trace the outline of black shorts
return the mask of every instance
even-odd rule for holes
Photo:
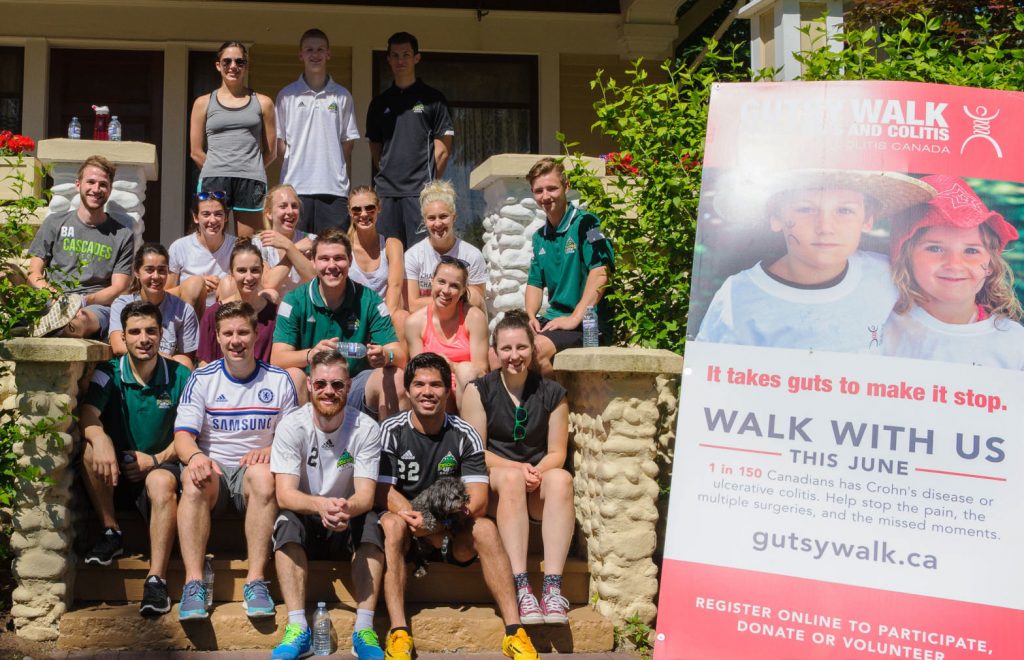
[[[212,192],[221,191],[225,193],[225,209],[243,212],[262,212],[264,199],[267,191],[267,186],[265,182],[249,179],[233,177],[208,177],[199,179],[198,192]]]
[[[421,560],[430,563],[443,563],[462,568],[471,566],[479,559],[477,554],[468,560],[462,561],[456,560],[450,548],[433,546],[421,538],[412,537],[408,553],[405,558],[407,563],[419,564]],[[450,535],[447,542],[451,543]]]
[[[426,227],[423,222],[418,196],[404,197],[390,197],[380,196],[380,203],[381,207],[378,223],[378,229],[382,236],[400,238],[405,250],[427,237]]]
[[[348,198],[329,195],[299,195],[301,206],[300,218],[297,228],[301,231],[319,235],[329,228],[335,227],[347,232],[350,226],[350,220],[348,208]]]
[[[556,352],[571,348],[583,347],[583,334],[581,326],[571,330],[553,330],[545,331],[544,328],[551,320],[541,316],[536,316],[541,328],[541,334],[552,342],[556,348]]]
[[[131,482],[122,476],[114,492],[114,500],[115,510],[120,511],[135,509],[139,511],[145,520],[149,522],[150,502],[145,487],[145,482]],[[177,460],[162,463],[154,467],[154,470],[165,470],[174,476],[176,484],[176,490],[180,492],[181,483],[180,481],[182,466]]]
[[[359,545],[368,543],[382,550],[384,546],[383,532],[378,522],[378,514],[372,510],[349,521],[349,528],[342,532],[333,532],[324,527],[319,516],[299,514],[282,510],[275,520],[272,537],[274,551],[278,550],[289,543],[296,543],[304,548],[308,559],[323,560],[349,560]]]

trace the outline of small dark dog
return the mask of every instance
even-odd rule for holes
[[[469,518],[468,505],[469,497],[464,484],[461,479],[454,477],[441,477],[411,501],[414,510],[422,514],[423,520],[422,529],[432,533],[440,531],[446,532],[440,549],[442,557],[446,557],[449,540],[449,535],[467,529]],[[426,555],[429,549],[422,547],[415,538],[412,545],[416,568],[414,574],[416,578],[423,577],[426,573],[427,562]]]

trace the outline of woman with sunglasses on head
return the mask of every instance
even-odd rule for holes
[[[269,362],[272,340],[277,318],[277,305],[262,297],[264,262],[260,249],[249,239],[238,239],[230,253],[230,275],[234,282],[240,299],[253,307],[257,315],[257,337],[254,352],[254,357],[265,362]],[[216,313],[223,302],[216,302],[204,315],[200,324],[198,358],[200,367],[223,356],[216,337]]]
[[[276,290],[281,296],[297,287],[301,283],[311,281],[316,274],[309,256],[316,236],[297,229],[302,204],[295,190],[290,184],[280,184],[269,191],[264,202],[264,213],[269,229],[260,232],[253,242],[261,250],[266,268],[263,278],[263,288]]]
[[[162,318],[162,330],[159,352],[164,355],[182,364],[191,370],[194,366],[194,358],[198,343],[198,319],[193,308],[178,297],[167,292],[165,288],[167,283],[169,258],[167,250],[158,243],[145,243],[135,254],[133,264],[133,277],[128,293],[115,299],[111,306],[110,328],[108,340],[115,356],[124,355],[127,351],[120,319],[123,308],[131,302],[142,301],[156,305],[160,310]]]
[[[198,317],[202,318],[204,310],[216,300],[216,293],[221,280],[228,272],[231,252],[236,237],[225,232],[227,213],[224,193],[220,191],[198,192],[192,199],[191,212],[197,231],[173,242],[169,250],[169,271],[167,279],[167,291],[193,306]]]
[[[349,236],[352,246],[352,258],[349,273],[351,279],[373,290],[385,301],[400,341],[404,341],[405,321],[409,314],[403,307],[404,269],[403,247],[400,239],[393,237],[385,237],[378,232],[377,223],[380,201],[375,191],[367,186],[358,186],[349,195],[349,212],[351,221]]]
[[[455,412],[462,402],[463,392],[469,383],[487,372],[487,321],[483,311],[469,305],[467,285],[468,271],[465,265],[452,257],[444,255],[434,270],[431,282],[431,303],[408,316],[404,326],[410,357],[428,351],[442,356],[450,363],[455,397],[448,400],[449,412]]]
[[[494,516],[513,571],[521,619],[524,624],[567,623],[568,602],[561,594],[561,578],[575,525],[572,478],[565,468],[568,439],[568,407],[565,388],[532,369],[535,353],[534,336],[529,317],[521,309],[506,313],[494,328],[492,344],[501,366],[466,387],[460,415],[477,430],[485,444],[491,491],[489,514]],[[542,597],[539,603],[527,579],[527,552],[531,521],[540,521],[544,550],[544,577]]]
[[[427,238],[411,246],[405,253],[405,273],[408,308],[411,314],[431,303],[431,277],[442,255],[454,257],[466,264],[469,272],[468,287],[469,303],[487,313],[484,296],[488,273],[481,251],[455,235],[456,207],[456,195],[453,187],[449,182],[435,180],[425,185],[420,195],[420,205]]]
[[[190,122],[191,159],[201,168],[199,186],[200,191],[225,190],[227,208],[235,213],[236,229],[239,236],[249,237],[262,228],[262,202],[267,188],[266,167],[276,158],[276,143],[275,112],[273,100],[248,88],[245,83],[248,64],[247,48],[242,44],[234,41],[222,44],[218,51],[215,65],[221,76],[221,86],[211,94],[198,97],[193,106]]]

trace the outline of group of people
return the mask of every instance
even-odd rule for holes
[[[331,51],[324,33],[310,29],[299,42],[304,74],[280,93],[275,103],[244,88],[245,46],[227,42],[217,54],[222,87],[196,101],[192,117],[192,156],[204,169],[190,208],[195,231],[166,247],[151,242],[135,250],[128,222],[105,213],[116,168],[102,157],[89,157],[78,172],[79,203],[66,213],[48,216],[29,248],[28,283],[55,291],[52,309],[34,329],[37,335],[108,338],[116,358],[96,368],[80,404],[83,482],[104,530],[84,561],[107,566],[124,551],[117,509],[136,506],[149,522],[151,563],[139,612],[160,615],[172,609],[165,576],[176,537],[186,573],[178,618],[185,620],[209,617],[203,570],[212,518],[232,509],[244,515],[248,570],[243,592],[249,617],[275,616],[265,572],[272,555],[289,622],[272,658],[309,656],[311,637],[305,607],[307,558],[350,559],[358,604],[352,646],[358,658],[411,658],[414,647],[403,604],[409,557],[467,566],[477,560],[507,628],[502,651],[520,660],[538,657],[523,625],[568,623],[568,602],[561,594],[561,577],[574,529],[572,478],[566,470],[569,413],[565,390],[548,377],[555,351],[582,343],[581,321],[588,306],[600,305],[613,254],[596,217],[568,203],[566,171],[553,159],[540,159],[527,176],[548,222],[536,234],[524,310],[506,313],[489,333],[484,286],[488,274],[480,251],[455,235],[456,201],[452,185],[440,179],[454,135],[443,97],[414,77],[419,45],[407,32],[391,36],[387,52],[396,83],[372,103],[366,127],[378,173],[375,186],[349,189],[348,161],[355,138],[351,96],[325,73]],[[415,506],[417,496],[454,481],[462,500],[441,519]],[[537,596],[528,578],[527,547],[532,522],[540,525],[544,543],[544,579]],[[392,627],[382,648],[372,624],[382,588]],[[264,167],[278,152],[284,155],[283,183],[267,190]],[[540,315],[545,290],[550,304]]]
[[[1020,237],[1014,226],[989,207],[966,181],[949,175],[930,175],[919,178],[892,172],[803,170],[772,174],[755,186],[735,190],[736,179],[727,175],[715,198],[715,209],[726,221],[753,224],[766,219],[772,231],[782,236],[786,253],[728,277],[715,294],[697,333],[697,340],[761,346],[877,354],[1019,370],[1024,369],[1024,331],[1021,305],[1014,291],[1012,270],[1003,255],[1008,243]],[[861,249],[861,238],[881,220],[889,220],[889,256]]]

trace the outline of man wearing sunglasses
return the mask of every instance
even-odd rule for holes
[[[318,235],[329,227],[349,228],[348,198],[350,185],[351,155],[355,142],[360,136],[354,116],[354,102],[350,92],[331,78],[327,68],[331,53],[327,35],[321,30],[314,28],[305,32],[300,39],[299,54],[304,69],[300,78],[281,90],[276,101],[278,153],[284,155],[280,181],[294,186],[301,201],[299,230]]]
[[[393,660],[411,660],[413,644],[404,609],[404,594],[407,577],[406,555],[415,536],[421,547],[433,548],[432,559],[462,567],[469,566],[479,557],[485,581],[499,608],[506,629],[502,649],[505,655],[516,660],[533,660],[539,657],[520,620],[510,564],[494,522],[487,517],[489,487],[483,444],[479,435],[469,423],[445,412],[451,386],[451,371],[445,358],[427,351],[412,358],[404,370],[404,381],[413,409],[388,419],[381,426],[383,446],[377,492],[377,506],[388,511],[379,518],[385,537],[384,549],[388,568],[384,582],[386,601],[392,628],[387,641],[388,659]],[[456,533],[446,529],[431,531],[423,528],[423,514],[414,510],[410,502],[442,477],[460,477],[469,496],[467,526]]]
[[[346,360],[335,352],[320,352],[313,356],[306,384],[310,402],[284,418],[277,428],[271,456],[271,471],[275,474],[277,499],[281,509],[274,525],[273,543],[277,576],[288,611],[288,621],[282,642],[272,653],[273,659],[290,660],[308,655],[312,642],[305,611],[307,555],[321,560],[350,561],[358,612],[351,642],[359,660],[378,659],[385,657],[373,627],[373,618],[383,573],[383,536],[373,504],[381,447],[379,426],[365,414],[345,407],[350,382]]]

